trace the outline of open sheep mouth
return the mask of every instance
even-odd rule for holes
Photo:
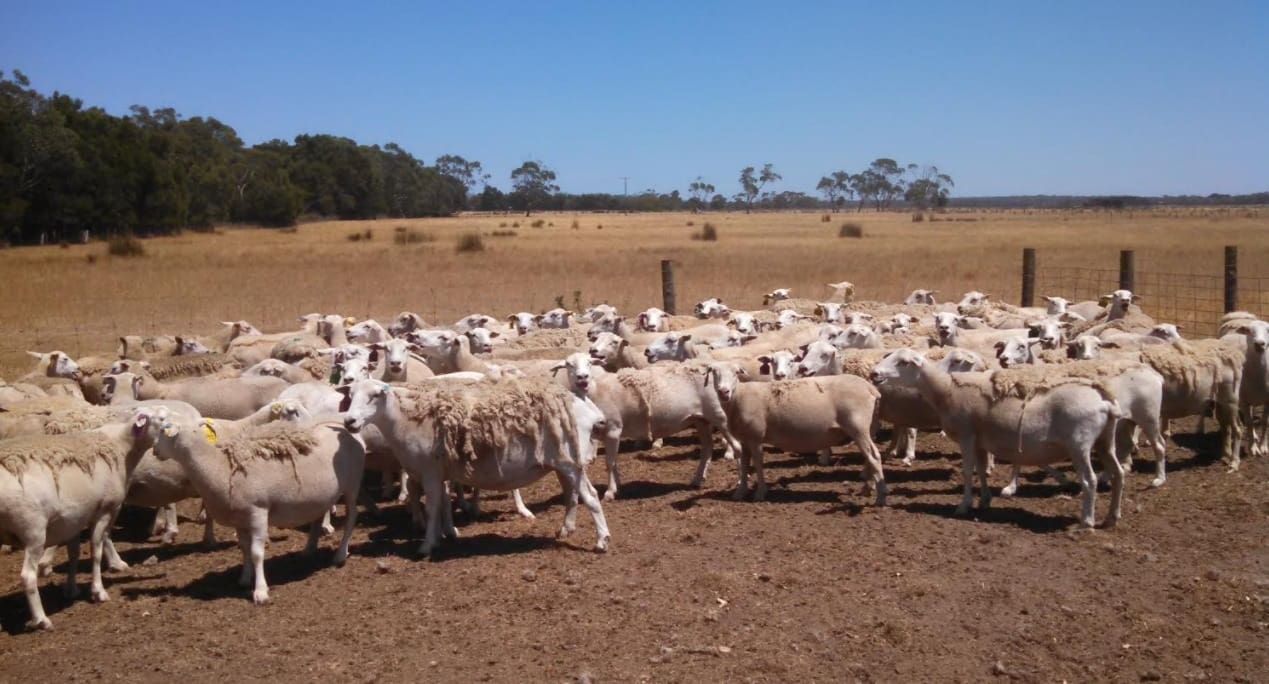
[[[577,382],[578,387],[583,390],[587,390],[589,386],[589,380],[579,379]]]

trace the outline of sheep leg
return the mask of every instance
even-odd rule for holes
[[[1104,521],[1104,527],[1110,528],[1115,526],[1121,514],[1122,497],[1125,475],[1125,470],[1116,457],[1116,449],[1113,441],[1107,450],[1102,450],[1099,455],[1102,461],[1104,469],[1110,473],[1111,483],[1111,498],[1110,507]]]
[[[73,599],[77,597],[79,592],[76,577],[79,560],[79,551],[80,541],[77,534],[66,544],[68,567],[65,582],[63,586],[63,596],[68,599]]]
[[[513,492],[513,500],[517,513],[523,517],[530,520],[535,519],[535,515],[531,512],[525,504],[519,489],[515,489]]]
[[[972,504],[973,486],[974,476],[976,467],[983,467],[978,458],[979,453],[975,441],[972,436],[963,437],[960,447],[962,455],[962,468],[963,490],[962,499],[956,509],[955,513],[962,516],[967,515]]]
[[[768,489],[765,479],[764,460],[764,453],[760,442],[753,450],[753,455],[749,458],[754,470],[754,478],[756,481],[753,498],[754,501],[763,501],[767,493]]]
[[[610,433],[605,436],[604,445],[605,458],[608,474],[608,486],[603,498],[609,501],[614,500],[618,492],[620,476],[618,470],[617,459],[619,451],[620,431],[618,430],[616,434]]]
[[[456,539],[459,535],[453,521],[453,506],[446,505],[442,507],[441,512],[440,529],[443,537],[447,539]],[[475,509],[477,505],[476,497],[480,494],[478,489],[473,488],[473,508]],[[448,489],[446,493],[445,501],[448,502]],[[457,485],[460,489],[463,485]]]
[[[368,491],[362,489],[357,492],[356,501],[353,506],[354,507],[359,503],[365,507],[367,513],[375,517],[379,516],[379,509],[373,497]],[[346,511],[353,507],[346,506]]]
[[[423,508],[420,503],[422,495],[422,486],[418,477],[413,477],[404,482],[404,486],[407,492],[406,503],[411,516],[412,526],[415,531],[423,531],[425,528],[425,518]]]
[[[209,547],[215,545],[216,539],[214,528],[214,522],[210,516],[205,516],[204,522],[204,531],[202,543],[205,547]]]
[[[580,494],[578,481],[574,470],[568,469],[561,465],[555,473],[563,491],[563,495],[566,505],[566,509],[563,524],[557,534],[557,539],[565,539],[576,529],[576,510]]]
[[[38,585],[40,561],[45,551],[43,529],[38,529],[34,531],[36,538],[31,540],[25,545],[23,562],[20,572],[21,580],[31,615],[31,619],[26,625],[28,629],[51,630],[53,626],[44,611],[38,589]]]
[[[171,544],[176,541],[178,530],[178,522],[174,503],[162,506],[156,509],[154,522],[151,529],[151,537],[161,537],[161,544]]]
[[[253,578],[253,565],[251,561],[251,533],[249,528],[237,528],[236,533],[237,541],[243,556],[243,567],[238,582],[241,587],[247,587],[251,586]]]
[[[263,566],[267,534],[267,513],[261,512],[253,517],[250,532],[250,553],[254,578],[254,589],[252,595],[253,604],[263,605],[269,601],[269,594]]]
[[[104,587],[101,570],[104,543],[114,517],[110,514],[106,514],[96,520],[91,531],[91,554],[90,559],[92,574],[92,581],[90,598],[96,602],[109,602],[109,596]]]
[[[1228,471],[1233,473],[1239,469],[1243,430],[1236,402],[1220,402],[1216,408],[1216,412],[1222,439],[1222,457],[1228,461],[1229,466]]]
[[[598,552],[607,552],[610,541],[610,532],[602,508],[598,494],[583,468],[579,467],[576,472],[577,484],[577,489],[582,501],[590,513],[596,527],[597,541],[594,549]]]
[[[745,499],[748,495],[748,479],[752,457],[752,445],[747,443],[742,445],[740,456],[738,484],[732,498],[738,501]]]
[[[45,577],[51,574],[54,559],[54,555],[57,547],[46,547],[41,557],[38,562],[38,572],[40,577]]]
[[[1081,453],[1075,455],[1073,459],[1076,466],[1081,486],[1081,509],[1080,522],[1083,527],[1092,528],[1095,524],[1095,502],[1097,483],[1097,477],[1091,462],[1091,455],[1088,449],[1084,449]]]
[[[1008,483],[1001,491],[1001,496],[1007,498],[1013,497],[1015,494],[1019,485],[1020,466],[1016,463],[1012,465],[1009,485]]]
[[[429,477],[424,479],[423,483],[424,497],[424,506],[426,513],[426,521],[424,538],[417,552],[422,556],[430,556],[437,544],[440,536],[441,517],[443,513],[443,508],[448,508],[450,504],[445,485],[440,473],[434,473]]]
[[[821,466],[829,466],[833,460],[833,456],[831,448],[825,448],[819,452],[818,464]]]
[[[302,553],[305,557],[314,555],[318,547],[318,540],[323,534],[323,525],[330,518],[328,517],[322,521],[315,521],[310,524],[306,545]],[[325,515],[329,516],[329,512]]]
[[[334,530],[331,520],[332,510],[328,508],[324,513],[319,525],[320,531],[323,536],[333,534]]]
[[[989,476],[986,468],[981,465],[987,460],[988,453],[983,450],[979,449],[976,456],[976,461],[979,463],[978,472],[980,487],[980,508],[984,511],[988,510],[992,499],[992,495],[988,480]]]
[[[913,464],[916,456],[917,434],[916,428],[908,428],[901,433],[904,437],[904,457],[902,461],[903,465],[908,466]]]
[[[712,427],[708,426],[701,426],[698,430],[698,434],[700,441],[700,452],[697,469],[689,484],[692,488],[697,488],[701,487],[705,478],[712,455],[713,446],[712,431]]]
[[[130,567],[119,555],[112,541],[109,531],[107,531],[104,542],[104,552],[106,565],[109,570],[117,572],[126,570]]]
[[[408,472],[402,469],[400,473],[400,490],[397,499],[398,503],[402,503],[406,502],[409,496],[409,484],[410,478]]]
[[[870,482],[876,490],[876,496],[875,505],[880,506],[886,506],[887,486],[885,482],[880,450],[872,439],[869,433],[865,431],[851,436],[858,445],[868,467]]]
[[[359,481],[345,492],[344,500],[347,512],[344,523],[343,533],[332,562],[335,567],[343,567],[347,558],[349,545],[356,523],[358,512],[356,500],[361,488]]]

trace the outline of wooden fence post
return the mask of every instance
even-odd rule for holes
[[[1033,307],[1035,295],[1036,257],[1036,253],[1034,248],[1026,247],[1023,251],[1022,279],[1021,292],[1021,300],[1020,305],[1023,307]]]
[[[1120,256],[1119,289],[1135,291],[1135,254],[1134,250],[1122,250]]]
[[[1228,313],[1237,309],[1238,278],[1237,271],[1238,250],[1237,246],[1225,246],[1224,291],[1224,312]]]
[[[661,279],[663,303],[662,309],[667,313],[672,315],[676,314],[674,271],[673,261],[669,259],[663,259],[661,262]]]

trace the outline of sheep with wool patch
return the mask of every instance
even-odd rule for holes
[[[947,373],[912,350],[895,350],[872,370],[874,384],[894,383],[915,388],[928,403],[937,409],[944,432],[958,443],[962,456],[963,496],[956,513],[966,515],[972,502],[974,470],[978,470],[981,488],[980,505],[987,509],[991,497],[985,465],[985,453],[990,452],[1003,461],[1025,465],[1045,465],[1069,460],[1076,465],[1082,489],[1081,524],[1091,527],[1094,523],[1097,476],[1092,467],[1091,456],[1096,450],[1112,480],[1111,506],[1103,524],[1113,526],[1120,516],[1124,474],[1115,455],[1114,434],[1122,412],[1110,393],[1095,382],[1076,377],[1032,387],[1000,370],[990,373]]]
[[[344,564],[357,516],[356,502],[365,462],[365,449],[359,438],[335,420],[306,423],[275,422],[250,428],[223,440],[206,431],[203,424],[166,420],[153,448],[158,459],[173,459],[182,466],[202,499],[208,515],[218,523],[235,528],[243,555],[243,570],[238,583],[243,586],[253,585],[252,601],[260,606],[270,598],[263,565],[269,527],[294,527],[311,524],[305,554],[315,553],[321,530],[320,522],[332,504],[342,500],[347,510],[342,537],[332,562],[337,568]]]
[[[664,332],[684,330],[700,325],[700,321],[696,316],[672,315],[656,307],[651,307],[641,312],[635,317],[637,330],[648,332]]]
[[[871,437],[871,429],[880,393],[864,379],[849,375],[809,378],[768,383],[741,383],[743,371],[735,363],[717,362],[707,365],[706,384],[711,384],[727,417],[727,426],[742,448],[739,466],[740,475],[734,498],[740,501],[749,495],[749,476],[751,467],[756,483],[753,492],[754,500],[764,500],[767,490],[763,461],[763,445],[771,445],[786,451],[801,452],[821,451],[852,440],[861,451],[870,475],[868,489],[876,489],[876,505],[885,506],[886,488],[880,454]]]
[[[597,361],[607,372],[615,372],[624,368],[639,369],[648,367],[650,364],[645,353],[646,348],[635,347],[628,341],[612,333],[605,332],[598,334],[596,339],[589,345],[588,352],[593,361]]]
[[[1269,322],[1254,319],[1240,318],[1234,328],[1220,339],[1227,345],[1243,349],[1245,358],[1240,385],[1239,400],[1242,419],[1250,433],[1248,439],[1249,452],[1251,456],[1269,455],[1269,351]],[[1256,414],[1258,408],[1260,412],[1259,421]]]
[[[73,597],[78,590],[75,579],[79,555],[79,534],[86,528],[90,530],[92,578],[91,597],[96,602],[110,599],[101,580],[101,564],[105,537],[125,498],[129,477],[154,440],[154,429],[162,412],[144,409],[136,411],[127,423],[106,425],[91,431],[64,435],[24,437],[0,442],[0,541],[24,548],[24,558],[20,575],[32,617],[28,627],[51,630],[52,624],[45,613],[38,592],[39,564],[47,547],[67,544],[70,559],[65,593]]]
[[[1246,359],[1245,350],[1214,338],[1190,341],[1182,340],[1167,344],[1149,346],[1141,349],[1139,358],[1164,377],[1164,389],[1161,416],[1164,421],[1203,414],[1209,405],[1214,403],[1221,436],[1221,458],[1227,462],[1231,470],[1238,469],[1243,427],[1238,415],[1242,377]]]
[[[822,309],[821,302],[812,299],[802,298],[791,298],[772,302],[767,308],[768,310],[777,314],[786,311],[792,312],[810,319],[817,317],[817,309]]]
[[[271,347],[268,340],[261,340],[261,347],[268,347],[267,357],[288,363],[297,364],[307,359],[319,358],[322,351],[332,347],[325,339],[318,335],[310,333],[290,333],[272,341]]]
[[[146,336],[132,335],[120,336],[117,351],[117,356],[122,359],[141,360],[148,360],[158,357],[163,357],[175,355],[177,346],[175,337],[168,335]]]
[[[408,383],[426,379],[436,375],[424,360],[411,354],[409,342],[404,339],[390,339],[384,342],[378,342],[370,344],[372,359],[377,355],[382,357],[373,375],[377,379],[391,383]]]
[[[416,313],[404,311],[395,317],[388,327],[388,332],[394,337],[400,337],[409,332],[420,329],[424,329],[428,327],[423,318]]]
[[[0,411],[5,411],[15,406],[31,400],[48,397],[47,393],[42,389],[28,383],[7,383],[0,379]]]
[[[492,383],[453,384],[436,382],[417,390],[396,389],[378,381],[362,381],[340,391],[346,395],[345,427],[355,432],[369,425],[377,426],[412,479],[417,478],[425,496],[427,523],[420,554],[430,555],[443,531],[447,537],[456,536],[446,490],[446,481],[482,489],[511,490],[524,487],[553,472],[560,480],[566,503],[565,521],[558,534],[562,538],[574,531],[577,500],[580,496],[594,519],[598,539],[595,549],[607,550],[610,536],[598,496],[586,475],[585,467],[594,456],[593,433],[605,429],[603,415],[592,401],[578,397],[547,379],[514,378]]]
[[[282,379],[292,385],[313,380],[312,373],[298,366],[275,359],[265,359],[250,367],[243,370],[240,377],[276,377]]]

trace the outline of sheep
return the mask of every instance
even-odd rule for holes
[[[315,552],[320,532],[320,519],[333,503],[342,499],[347,511],[342,538],[332,561],[337,568],[344,564],[357,516],[356,502],[365,462],[365,449],[359,438],[337,422],[290,423],[280,422],[252,428],[222,441],[199,425],[167,420],[153,446],[157,459],[173,459],[181,465],[203,500],[208,515],[217,522],[235,528],[243,555],[243,569],[239,582],[244,587],[254,583],[252,599],[257,606],[268,602],[269,594],[263,565],[268,526],[293,527],[311,523],[306,553]]]
[[[11,384],[0,381],[0,411],[7,411],[12,407],[34,399],[47,397],[48,395],[43,389],[28,383],[15,383]]]
[[[827,284],[833,294],[830,298],[836,297],[843,302],[850,302],[855,293],[855,287],[852,283],[845,281]]]
[[[936,305],[937,302],[934,296],[939,290],[915,289],[904,300],[904,305]]]
[[[592,342],[603,332],[610,332],[637,345],[645,345],[658,338],[661,334],[640,331],[630,327],[622,316],[602,318],[594,323],[587,332],[587,339]]]
[[[818,302],[815,310],[814,315],[819,317],[822,322],[829,323],[843,323],[843,315],[846,305],[846,303]]]
[[[117,356],[122,359],[141,360],[147,360],[155,357],[172,356],[176,350],[176,341],[174,337],[165,335],[157,336],[140,336],[130,335],[119,337],[119,346],[117,350]]]
[[[241,367],[238,362],[223,354],[206,354],[202,355],[159,357],[144,361],[121,359],[113,364],[109,374],[116,374],[124,372],[143,373],[162,381],[206,376],[237,372]]]
[[[395,317],[388,327],[389,334],[394,337],[401,337],[406,333],[414,330],[426,328],[426,323],[422,317],[415,313],[404,311]]]
[[[694,315],[700,319],[709,319],[713,318],[722,319],[726,319],[730,314],[730,310],[721,298],[713,297],[699,302],[694,305],[693,310]]]
[[[582,317],[583,319],[592,323],[596,322],[600,319],[606,317],[616,317],[618,314],[617,309],[607,304],[600,304],[589,307],[584,310]]]
[[[900,312],[892,315],[889,319],[877,325],[877,331],[884,334],[910,334],[912,326],[916,323],[916,318],[909,314]]]
[[[394,450],[404,470],[422,484],[427,512],[427,530],[419,553],[430,556],[444,527],[445,536],[455,536],[445,489],[446,480],[483,489],[518,489],[554,472],[560,481],[566,503],[565,521],[557,536],[564,538],[574,530],[577,498],[582,500],[593,517],[597,533],[596,551],[606,551],[611,540],[598,496],[584,469],[593,456],[592,433],[606,429],[603,415],[592,401],[575,395],[549,381],[533,379],[510,379],[495,383],[454,386],[439,384],[418,390],[401,390],[376,381],[363,381],[341,390],[345,397],[345,426],[354,433],[371,424],[377,427]]]
[[[938,411],[943,430],[958,443],[962,456],[963,494],[956,514],[967,515],[972,501],[974,467],[978,466],[981,489],[980,504],[984,510],[989,506],[991,495],[983,462],[987,451],[1007,461],[1025,465],[1039,465],[1071,460],[1077,467],[1082,487],[1081,524],[1092,528],[1094,522],[1097,476],[1091,464],[1091,454],[1096,448],[1112,481],[1111,505],[1103,524],[1111,528],[1120,517],[1124,472],[1115,457],[1114,433],[1122,410],[1105,389],[1090,381],[1070,378],[1042,387],[1029,387],[1025,399],[1010,393],[998,393],[997,374],[1008,372],[949,374],[910,350],[900,349],[887,356],[871,373],[874,384],[894,383],[915,388]]]
[[[570,327],[571,321],[575,314],[571,311],[561,308],[556,308],[547,311],[537,317],[537,323],[541,329],[566,329]]]
[[[17,382],[38,386],[48,394],[63,394],[82,398],[83,394],[77,383],[83,375],[77,363],[63,351],[57,350],[45,353],[29,351],[26,353],[37,360],[36,368]]]
[[[967,317],[947,312],[941,312],[934,315],[936,337],[930,341],[930,345],[965,347],[984,352],[993,349],[996,343],[1028,334],[1026,329],[1003,329],[963,330]]]
[[[1216,338],[1222,338],[1232,333],[1242,334],[1238,330],[1243,324],[1259,320],[1255,314],[1247,311],[1235,311],[1223,315],[1221,320]]]
[[[280,378],[292,385],[299,383],[311,381],[313,377],[309,372],[295,365],[286,363],[275,359],[266,359],[242,371],[241,377],[275,377]]]
[[[842,348],[855,349],[878,349],[883,347],[881,337],[873,329],[858,323],[846,326],[839,338]]]
[[[1161,418],[1165,421],[1193,415],[1202,415],[1210,404],[1214,402],[1217,421],[1221,431],[1221,456],[1229,465],[1231,472],[1239,467],[1242,433],[1242,426],[1239,417],[1239,395],[1246,355],[1243,350],[1215,339],[1180,341],[1143,347],[1139,358],[1164,377],[1164,389]]]
[[[310,333],[292,333],[277,340],[269,350],[267,357],[288,363],[297,364],[306,359],[317,358],[323,351],[331,346],[325,339],[318,335]]]
[[[765,380],[782,381],[795,377],[796,370],[795,363],[797,359],[796,355],[788,350],[779,350],[760,356],[756,359],[760,365],[756,380]]]
[[[44,611],[38,591],[39,564],[47,546],[68,545],[69,562],[65,594],[72,598],[78,591],[75,579],[79,555],[79,534],[86,528],[90,528],[92,580],[91,599],[100,602],[110,600],[101,580],[101,564],[105,537],[124,500],[129,476],[154,441],[154,428],[163,414],[162,410],[140,409],[124,424],[111,424],[86,432],[65,435],[16,438],[0,443],[0,541],[24,547],[24,557],[20,576],[31,614],[27,627],[48,630],[53,626]]]
[[[775,302],[787,300],[791,298],[791,292],[789,288],[777,288],[763,295],[763,306],[767,306]]]
[[[1231,331],[1221,338],[1228,346],[1242,346],[1245,350],[1245,359],[1240,386],[1240,411],[1250,432],[1248,440],[1250,456],[1269,456],[1269,355],[1265,351],[1269,345],[1269,322],[1241,317]],[[1257,429],[1256,410],[1259,406],[1262,420],[1266,423]]]
[[[648,332],[664,332],[687,329],[699,325],[699,321],[695,317],[685,316],[677,316],[671,315],[656,307],[652,307],[639,313],[636,318],[636,330]]]
[[[390,339],[384,342],[376,342],[369,345],[373,353],[383,354],[383,359],[375,376],[386,382],[393,383],[413,382],[431,377],[435,374],[425,362],[412,356],[409,351],[409,343],[404,339]]]
[[[461,333],[473,328],[482,327],[492,329],[499,320],[491,316],[477,313],[468,315],[457,321],[451,326],[452,330]]]
[[[507,316],[507,322],[518,335],[525,335],[538,327],[537,318],[534,314],[527,312],[518,312]]]
[[[424,359],[434,374],[442,374],[463,371],[477,372],[488,375],[498,375],[499,371],[490,364],[472,355],[469,341],[467,337],[457,332],[445,330],[417,331],[407,334],[407,338]]]
[[[876,494],[876,505],[885,506],[886,488],[879,452],[869,434],[880,393],[862,378],[851,376],[822,377],[766,383],[741,383],[744,371],[734,363],[716,362],[708,365],[705,380],[707,385],[712,381],[715,393],[727,416],[727,427],[742,447],[739,480],[733,499],[742,500],[749,494],[748,478],[751,465],[756,483],[753,493],[754,500],[764,500],[767,490],[763,461],[763,444],[769,444],[788,451],[820,451],[842,443],[847,439],[854,441],[864,456]]]
[[[272,377],[251,377],[232,379],[198,378],[168,383],[156,380],[151,376],[142,375],[137,392],[137,399],[168,399],[184,401],[192,405],[204,416],[231,420],[245,417],[271,402],[275,397],[290,385],[283,379]]]
[[[348,328],[346,332],[346,337],[353,342],[365,344],[382,343],[394,337],[389,331],[376,321],[371,318],[357,323]]]
[[[645,369],[650,363],[644,353],[630,344],[627,340],[623,339],[612,333],[598,333],[597,339],[589,347],[589,354],[592,360],[599,362],[604,369],[610,372],[615,372],[623,368]]]
[[[603,437],[609,480],[605,498],[611,499],[617,495],[620,483],[617,461],[620,438],[657,440],[677,433],[690,426],[696,427],[700,438],[700,452],[697,469],[691,481],[691,487],[701,487],[713,452],[713,430],[722,432],[726,448],[724,459],[733,459],[737,446],[727,429],[726,417],[714,392],[703,384],[705,367],[698,364],[678,364],[637,370],[629,369],[601,375],[583,373],[591,364],[582,362],[580,355],[573,355],[552,370],[567,369],[571,388],[575,391],[586,390],[605,417],[606,429]],[[581,377],[590,377],[588,382],[580,382]]]

